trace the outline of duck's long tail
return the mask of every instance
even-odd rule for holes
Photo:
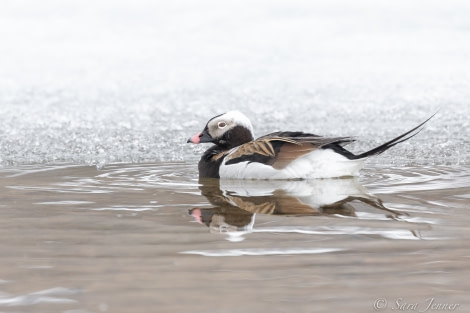
[[[415,136],[423,130],[425,124],[433,117],[437,114],[437,112],[420,124],[414,128],[403,134],[379,146],[361,154],[354,156],[354,159],[361,159],[380,154],[385,151],[394,146],[411,138]]]

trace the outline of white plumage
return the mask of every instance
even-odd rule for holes
[[[261,163],[246,161],[234,164],[226,165],[225,159],[222,163],[219,170],[220,178],[235,179],[311,179],[322,178],[343,177],[358,176],[360,171],[364,165],[366,159],[351,160],[331,150],[318,149],[296,159],[284,168],[280,169],[276,169],[269,165]]]

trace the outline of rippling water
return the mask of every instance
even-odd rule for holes
[[[179,312],[216,312],[297,311],[301,312],[341,310],[373,311],[376,299],[387,299],[389,311],[399,306],[401,300],[416,303],[424,310],[427,299],[460,305],[462,311],[470,305],[467,293],[470,287],[467,280],[469,251],[468,206],[470,195],[470,167],[414,167],[386,169],[370,166],[360,179],[343,179],[277,182],[197,181],[197,168],[193,163],[169,163],[109,165],[99,171],[96,167],[68,165],[11,167],[1,170],[2,200],[0,214],[0,280],[0,309],[14,312],[117,312],[157,310]]]
[[[121,0],[39,1],[4,1],[0,13],[0,283],[0,312],[100,312],[419,312],[470,311],[469,257],[470,145],[468,136],[470,109],[470,5],[465,1],[301,1],[185,1]],[[278,130],[301,130],[323,135],[355,136],[358,141],[349,146],[353,152],[362,152],[397,136],[438,112],[421,133],[370,161],[361,178],[279,182],[198,181],[196,164],[205,147],[185,144],[187,138],[202,129],[209,117],[236,108],[251,118],[257,137]]]

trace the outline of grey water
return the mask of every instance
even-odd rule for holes
[[[469,311],[469,265],[470,144],[468,137],[470,106],[470,5],[463,1],[310,1],[175,1],[48,1],[5,2],[0,15],[0,312],[314,312]],[[257,136],[280,130],[301,130],[323,135],[354,136],[357,141],[347,147],[358,153],[399,135],[437,112],[420,134],[371,160],[358,178],[283,182],[198,180],[197,163],[206,146],[186,144],[186,139],[203,128],[209,118],[236,108],[251,118]]]

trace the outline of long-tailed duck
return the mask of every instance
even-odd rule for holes
[[[231,111],[214,117],[208,121],[203,131],[191,137],[188,141],[195,144],[204,143],[215,143],[202,156],[198,166],[200,178],[258,179],[301,179],[358,176],[361,169],[368,158],[379,154],[396,145],[417,135],[422,129],[425,123],[431,119],[434,115],[414,128],[399,136],[375,148],[360,154],[354,154],[347,150],[343,146],[354,141],[351,137],[325,137],[297,131],[286,131],[276,132],[254,139],[252,124],[246,116],[238,111]]]

